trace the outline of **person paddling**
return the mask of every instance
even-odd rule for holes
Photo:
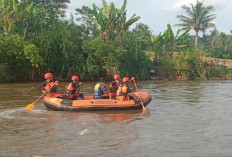
[[[106,89],[106,85],[104,83],[105,79],[104,81],[104,78],[100,78],[99,81],[99,83],[98,81],[94,88],[94,98],[97,99],[102,99],[100,98],[104,99],[108,99],[109,98],[109,94],[107,94]]]
[[[52,96],[53,94],[57,92],[57,86],[59,85],[59,81],[57,79],[56,82],[53,78],[53,75],[51,73],[47,73],[44,75],[45,81],[40,84],[37,88],[38,90],[43,92],[44,93],[48,93],[48,96]]]
[[[126,100],[130,99],[130,93],[132,92],[130,88],[129,87],[130,79],[128,77],[124,77],[122,80],[123,83],[121,84],[120,85],[117,91],[117,98],[120,100]],[[132,81],[134,78],[135,77],[132,77]]]
[[[83,95],[79,94],[79,93],[81,82],[79,82],[79,77],[75,75],[74,76],[73,75],[71,79],[72,81],[72,82],[66,85],[65,90],[65,94],[67,98],[67,99],[71,100],[75,100],[79,97],[81,97],[83,100]],[[78,90],[77,93],[76,95],[76,90]]]
[[[114,82],[113,80],[110,84],[110,99],[115,99],[117,96],[117,90],[120,84],[119,80],[120,78],[120,76],[116,74],[115,74],[113,78],[114,78]]]

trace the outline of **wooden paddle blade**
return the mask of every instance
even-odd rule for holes
[[[46,93],[47,92],[44,93],[34,102],[28,105],[23,109],[27,110],[32,110],[34,107],[35,103],[41,99]]]
[[[142,107],[144,112],[146,109],[146,108],[142,102]]]
[[[28,105],[23,109],[26,110],[32,110],[34,107],[35,103],[32,103]]]
[[[35,104],[34,102],[33,106],[32,104],[29,109],[32,110],[34,108]]]
[[[143,118],[145,116],[146,108],[143,108],[141,114],[140,114]]]

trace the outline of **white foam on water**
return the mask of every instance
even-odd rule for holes
[[[18,109],[13,109],[5,110],[1,112],[0,113],[0,118],[10,119],[15,118],[17,118],[11,114],[13,114],[20,111],[24,111],[23,110],[22,108],[16,108]]]
[[[1,111],[0,112],[0,122],[2,118],[3,119],[28,119],[28,117],[37,119],[47,119],[47,118],[35,116],[36,117],[32,116],[32,117],[29,115],[25,115],[25,112],[31,112],[31,114],[37,115],[42,114],[47,112],[47,110],[36,109],[30,110],[24,110],[24,108],[15,108],[13,109],[9,109]]]
[[[27,119],[29,116],[31,120],[32,118],[35,119],[39,119],[37,120],[41,119],[39,120],[44,119],[48,119],[42,115],[49,112],[47,110],[39,109],[33,109],[31,110],[27,110],[24,112],[28,112],[28,115],[23,115],[26,117],[22,117]],[[22,118],[21,116],[20,118]]]
[[[83,135],[96,134],[98,133],[98,131],[94,129],[90,129],[86,128],[84,129],[78,134],[82,136]]]
[[[31,111],[31,112],[39,114],[41,113],[45,113],[49,111],[45,110],[39,109],[34,109],[32,110]]]

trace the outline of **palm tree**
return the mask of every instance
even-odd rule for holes
[[[216,15],[210,13],[215,10],[213,6],[205,6],[204,7],[203,2],[200,2],[197,0],[197,2],[195,6],[193,4],[189,4],[192,6],[188,7],[186,5],[182,6],[182,10],[183,8],[186,12],[188,16],[181,15],[177,15],[177,17],[182,23],[174,25],[177,26],[182,27],[181,29],[183,30],[194,29],[196,33],[195,36],[195,48],[197,48],[198,39],[198,35],[199,31],[201,31],[205,32],[207,28],[215,27],[215,24],[211,23],[216,17]]]

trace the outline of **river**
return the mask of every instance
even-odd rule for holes
[[[54,111],[46,109],[41,100],[37,103],[32,111],[25,111],[23,107],[35,101],[41,94],[35,87],[40,83],[28,83],[0,84],[0,157],[29,157],[33,156],[60,157],[93,157],[97,156],[104,157],[207,157],[232,157],[232,99],[231,95],[232,85],[232,81],[165,81],[152,80],[148,81],[137,82],[138,88],[151,94],[152,100],[143,114],[141,110],[128,111],[86,112],[76,112]],[[92,95],[94,83],[83,82],[81,92],[85,95]],[[58,91],[63,92],[62,88],[64,87],[65,83],[61,83]]]

